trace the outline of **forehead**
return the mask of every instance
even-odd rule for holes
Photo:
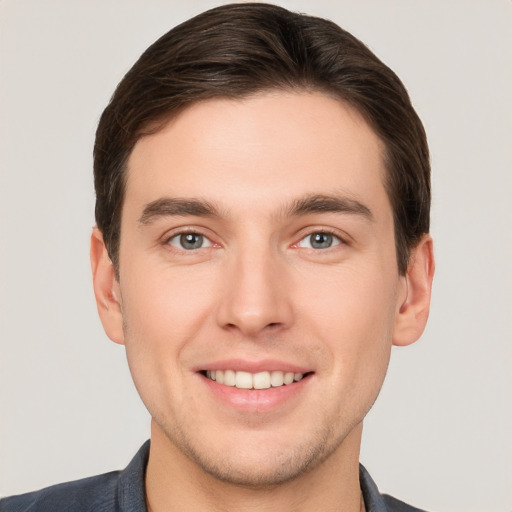
[[[282,200],[310,193],[343,194],[357,199],[363,196],[385,198],[383,183],[384,177],[383,146],[379,138],[358,112],[347,104],[321,93],[291,92],[266,92],[240,100],[214,99],[194,104],[172,119],[157,133],[141,138],[135,146],[129,159],[125,202],[141,208],[149,202],[166,196],[212,198],[226,208],[254,208],[263,203],[269,207]]]

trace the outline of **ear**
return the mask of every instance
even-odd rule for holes
[[[424,331],[429,314],[432,284],[435,267],[432,238],[426,233],[411,253],[409,265],[404,281],[404,298],[398,305],[395,320],[395,327],[393,337],[393,344],[399,346],[409,345],[416,341]]]
[[[106,248],[101,231],[96,226],[91,234],[90,257],[92,270],[93,284],[97,307],[100,318],[105,331],[108,337],[113,341],[120,344],[124,344],[124,338],[122,312],[120,300],[120,290],[114,267],[111,261]]]

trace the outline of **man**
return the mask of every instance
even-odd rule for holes
[[[0,501],[0,510],[149,510],[291,510],[395,511],[418,510],[381,494],[359,461],[362,422],[382,386],[392,345],[407,345],[419,339],[427,320],[434,264],[429,227],[430,186],[428,152],[424,130],[399,79],[361,43],[333,23],[260,3],[227,5],[206,12],[173,29],[149,48],[123,79],[99,122],[95,148],[96,226],[90,239],[93,280],[99,314],[108,337],[125,346],[134,383],[152,418],[151,437],[124,471],[111,473]]]

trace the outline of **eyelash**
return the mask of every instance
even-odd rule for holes
[[[197,249],[202,249],[211,247],[215,245],[210,239],[210,238],[197,230],[191,229],[189,230],[184,230],[174,233],[170,236],[166,237],[163,243],[166,245],[170,246],[177,250],[185,252],[192,252]],[[207,242],[209,245],[195,248],[186,249],[183,247],[179,247],[171,243],[175,238],[180,244],[181,238],[189,235],[195,235],[202,238],[202,240]]]
[[[164,245],[170,246],[174,249],[184,252],[193,252],[196,250],[209,248],[218,245],[211,241],[209,237],[197,230],[190,229],[188,230],[183,230],[165,238],[163,242]],[[348,245],[345,239],[341,237],[335,230],[324,229],[313,230],[301,237],[299,241],[293,244],[292,247],[299,248],[301,243],[309,238],[310,239],[315,235],[324,235],[333,239],[333,243],[327,247],[323,248],[307,247],[302,247],[317,252],[322,252],[341,245]],[[183,247],[182,240],[186,235],[196,235],[202,239],[201,242],[206,241],[208,245],[199,247],[193,247],[187,249]],[[172,243],[173,240],[177,240],[181,247]]]
[[[322,252],[335,247],[342,245],[348,245],[347,241],[336,231],[324,228],[316,229],[317,230],[308,231],[297,243],[293,244],[293,247],[300,247],[299,244],[305,240],[310,238],[315,235],[325,235],[333,238],[336,242],[328,247],[324,248],[307,247],[307,249],[312,250],[316,252]]]

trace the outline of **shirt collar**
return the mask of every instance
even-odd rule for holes
[[[118,498],[119,512],[147,512],[145,500],[145,474],[149,456],[150,441],[148,440],[142,446],[126,468],[120,475],[118,486]],[[361,464],[359,467],[360,483],[366,510],[366,512],[386,512],[387,508],[383,498],[374,482],[365,468]]]
[[[360,484],[366,512],[386,512],[387,508],[383,497],[380,493],[375,483],[367,471],[361,463],[359,467]]]
[[[117,494],[118,500],[118,508],[119,512],[147,512],[145,497],[145,476],[149,455],[150,441],[148,440],[142,446],[122,473],[119,478]]]

